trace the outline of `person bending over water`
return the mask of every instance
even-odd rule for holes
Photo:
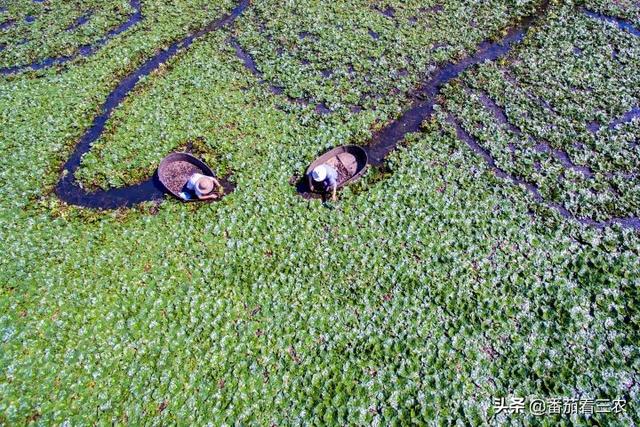
[[[332,166],[325,164],[318,166],[314,168],[311,174],[314,181],[320,186],[321,186],[327,194],[330,190],[332,193],[332,200],[336,202],[336,198],[338,175],[337,171]]]

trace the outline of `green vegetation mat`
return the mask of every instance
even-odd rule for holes
[[[0,35],[0,44],[11,47],[0,50],[0,64],[14,66],[43,60],[50,57],[68,55],[81,46],[93,43],[115,28],[127,21],[129,15],[134,15],[132,6],[121,0],[94,1],[73,1],[51,0],[39,2],[31,0],[14,0],[7,3],[2,21],[11,24]]]
[[[75,174],[83,189],[108,189],[134,184],[151,176],[163,155],[188,147],[222,175],[231,174],[236,190],[217,203],[188,205],[169,198],[105,212],[65,204],[54,192],[65,163],[117,84],[154,55],[234,9],[234,1],[142,0],[138,17],[135,1],[0,1],[0,113],[0,183],[0,424],[5,425],[301,425],[636,425],[640,423],[640,143],[640,6],[633,0],[552,2],[544,8],[538,0],[451,1],[445,0],[252,1],[236,20],[197,39],[139,82],[115,110],[98,138]],[[388,156],[383,167],[370,169],[360,181],[343,190],[335,204],[301,198],[293,184],[317,155],[340,144],[367,145],[374,134],[402,115],[421,96],[418,89],[444,66],[471,56],[484,41],[500,41],[512,26],[533,13],[540,17],[506,56],[472,67],[437,91],[434,112]],[[622,413],[531,414],[499,412],[494,400],[504,397],[625,400]],[[235,47],[250,55],[257,69],[250,71]]]

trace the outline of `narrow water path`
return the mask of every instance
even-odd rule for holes
[[[437,103],[437,96],[444,85],[457,78],[462,73],[472,67],[486,61],[494,61],[507,55],[515,45],[522,41],[526,33],[539,17],[543,15],[549,3],[545,1],[536,13],[522,20],[519,25],[509,30],[504,38],[496,43],[484,42],[479,46],[475,54],[455,63],[449,63],[438,69],[435,73],[414,95],[412,106],[398,118],[381,130],[374,134],[367,148],[370,163],[375,166],[381,166],[386,156],[392,151],[411,133],[419,132],[421,124],[430,118],[434,112],[434,107]],[[456,118],[450,115],[447,121],[454,126],[458,138],[467,144],[471,150],[480,156],[497,176],[523,186],[530,192],[535,200],[552,208],[565,218],[572,219],[582,224],[601,229],[616,224],[627,228],[640,229],[640,217],[614,218],[604,221],[599,221],[575,216],[563,205],[545,200],[536,185],[516,176],[511,175],[498,167],[495,160],[485,148],[465,130]],[[621,29],[627,31],[639,37],[640,33],[630,22],[588,11],[583,12],[593,18],[614,23]],[[638,111],[634,109],[622,118],[621,123],[635,118]],[[499,110],[498,119],[507,115],[496,105]],[[583,172],[589,174],[589,170]]]
[[[7,75],[28,71],[33,71],[67,63],[76,59],[81,56],[86,57],[94,54],[110,40],[140,22],[143,18],[141,7],[141,0],[130,0],[130,5],[134,11],[126,21],[110,31],[104,36],[97,41],[90,45],[80,46],[73,54],[48,58],[24,65],[18,65],[0,68],[0,74]],[[73,29],[72,25],[68,30]]]
[[[59,198],[67,203],[80,206],[99,209],[112,209],[122,207],[128,207],[146,201],[156,200],[163,197],[164,191],[155,175],[143,182],[129,186],[89,192],[80,186],[75,178],[75,173],[80,165],[82,156],[90,150],[92,145],[104,132],[106,123],[111,117],[114,111],[127,97],[137,84],[141,77],[147,76],[182,50],[190,47],[195,40],[213,31],[231,24],[249,6],[250,0],[240,0],[231,12],[211,22],[205,27],[175,43],[165,50],[160,51],[145,62],[137,69],[125,77],[108,96],[101,109],[101,113],[97,116],[78,142],[73,152],[63,167],[63,174],[55,189]],[[223,183],[227,191],[232,189],[229,183]]]
[[[327,106],[322,103],[317,103],[310,99],[306,98],[294,98],[285,94],[283,88],[268,83],[263,77],[263,75],[258,68],[252,56],[244,50],[236,38],[229,38],[229,44],[234,48],[237,57],[241,60],[246,68],[258,79],[259,83],[266,85],[271,93],[275,95],[285,96],[288,102],[295,104],[307,106],[312,105],[318,114],[323,115],[331,113],[331,111]]]
[[[627,228],[640,229],[640,218],[636,217],[618,217],[603,221],[597,221],[590,218],[579,217],[571,213],[564,205],[557,203],[545,200],[542,195],[538,186],[520,177],[510,174],[498,166],[488,150],[483,147],[479,141],[464,130],[460,122],[451,114],[448,119],[449,123],[453,125],[456,131],[457,137],[468,145],[472,151],[481,156],[485,161],[490,169],[499,177],[525,187],[537,202],[544,204],[559,213],[562,217],[576,221],[584,225],[596,228],[601,229],[617,224]]]
[[[630,110],[620,117],[614,120],[608,125],[609,129],[613,130],[619,126],[626,124],[636,119],[640,119],[640,106],[634,107]]]
[[[619,29],[624,30],[637,37],[640,37],[640,28],[636,26],[633,22],[622,18],[614,17],[605,15],[601,13],[586,9],[581,10],[588,16],[597,20],[610,23],[616,25]]]
[[[427,81],[414,93],[412,106],[398,118],[383,129],[375,134],[367,147],[370,163],[376,166],[381,165],[387,155],[410,133],[418,132],[422,123],[432,116],[437,97],[442,87],[470,68],[486,61],[494,61],[508,54],[516,44],[522,41],[529,28],[543,15],[549,5],[546,0],[535,13],[522,19],[518,25],[507,30],[506,34],[499,42],[483,42],[476,48],[476,53],[457,62],[451,62],[439,68],[431,78]]]

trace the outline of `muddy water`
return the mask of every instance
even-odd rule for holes
[[[182,49],[186,49],[197,39],[215,30],[219,29],[232,23],[249,5],[249,0],[241,0],[230,13],[212,22],[204,28],[175,43],[168,48],[157,53],[130,74],[126,76],[108,96],[101,109],[101,113],[95,117],[91,126],[80,139],[73,152],[63,167],[63,175],[56,187],[55,191],[59,198],[68,203],[91,208],[108,209],[131,206],[146,201],[156,200],[162,198],[164,194],[162,187],[155,176],[143,182],[131,186],[93,192],[89,192],[79,186],[75,178],[75,174],[80,164],[83,155],[89,151],[92,145],[103,133],[107,122],[115,110],[126,98],[141,78],[150,74],[162,64],[176,55]],[[232,191],[232,186],[226,181],[225,188]]]
[[[117,27],[111,30],[103,37],[93,44],[79,47],[75,53],[70,55],[47,58],[43,60],[24,65],[19,65],[0,68],[0,74],[8,75],[26,71],[33,71],[42,69],[57,65],[64,64],[74,60],[81,56],[85,57],[94,54],[97,50],[105,45],[109,40],[122,33],[141,21],[143,17],[141,10],[141,0],[130,0],[130,6],[133,8],[134,12],[129,19]],[[81,16],[76,27],[70,27],[66,30],[72,30],[83,24]]]

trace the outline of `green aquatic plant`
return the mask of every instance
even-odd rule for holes
[[[633,71],[640,63],[637,55],[640,39],[619,30],[611,30],[607,25],[585,15],[571,15],[569,7],[566,13],[546,25],[544,29],[525,42],[521,49],[502,65],[487,64],[465,78],[461,84],[451,86],[446,92],[446,108],[458,115],[467,129],[474,134],[491,153],[500,168],[536,184],[545,198],[564,205],[576,216],[605,220],[612,217],[638,216],[640,207],[638,195],[640,181],[635,171],[640,153],[634,142],[638,134],[633,130],[639,121],[633,119],[614,128],[609,126],[637,105],[639,97],[637,76]],[[501,110],[497,117],[494,110]]]
[[[85,187],[115,187],[148,177],[164,154],[189,145],[218,171],[232,171],[236,191],[216,204],[186,205],[170,199],[115,211],[93,211],[63,204],[52,191],[61,167],[113,88],[150,56],[231,9],[232,2],[143,1],[144,20],[91,55],[60,67],[0,77],[0,147],[7,160],[0,169],[3,196],[0,200],[0,424],[184,424],[497,425],[514,424],[631,425],[640,423],[638,367],[640,250],[639,231],[616,224],[600,229],[565,218],[522,186],[501,177],[458,136],[449,119],[453,115],[509,173],[535,182],[547,200],[561,202],[578,215],[638,215],[637,178],[625,178],[637,163],[638,119],[606,127],[637,102],[638,40],[629,33],[583,15],[572,6],[553,3],[547,15],[505,60],[474,67],[440,92],[434,115],[389,155],[381,172],[372,168],[356,186],[344,190],[332,211],[298,196],[289,181],[323,151],[346,142],[362,144],[404,109],[411,90],[445,61],[456,58],[534,9],[536,2],[510,1],[468,2],[254,2],[234,27],[210,33],[142,81],[108,121],[107,130],[84,159],[78,176]],[[497,413],[492,399],[503,396],[626,399],[625,412],[565,416]],[[249,72],[226,41],[233,35],[255,57],[266,84]],[[593,181],[535,146],[540,142],[566,152],[573,164],[592,169]],[[336,110],[327,116],[287,99],[287,95],[310,97]],[[335,85],[320,77],[324,64],[334,66]],[[616,2],[617,15],[634,14],[633,4]],[[604,197],[605,184],[618,189],[617,198]],[[351,64],[359,78],[339,74]],[[283,85],[283,95],[272,94],[268,85]],[[366,94],[361,111],[350,110]],[[382,54],[367,66],[369,54]]]
[[[104,37],[110,31],[127,21],[135,11],[128,2],[118,1],[54,1],[38,2],[31,0],[10,1],[1,16],[0,20],[9,24],[0,34],[0,45],[4,47],[0,51],[0,68],[5,68],[43,61],[48,58],[69,55],[83,46],[89,46]]]

